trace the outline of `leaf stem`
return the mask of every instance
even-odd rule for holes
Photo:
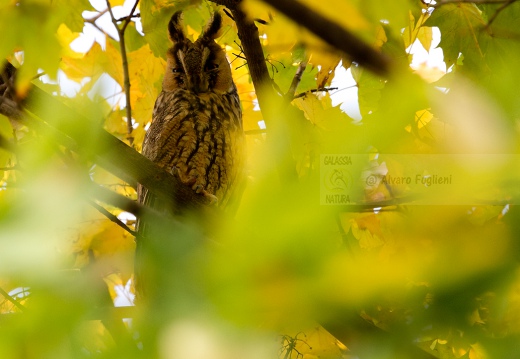
[[[489,20],[487,24],[486,25],[486,29],[489,28],[494,21],[500,13],[501,12],[506,8],[517,0],[509,0],[506,2],[498,8]]]

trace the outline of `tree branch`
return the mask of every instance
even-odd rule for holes
[[[108,218],[129,232],[130,234],[135,235],[135,232],[130,229],[116,217],[104,209],[101,210],[96,203],[92,201],[91,197],[98,201],[120,209],[133,214],[137,217],[144,215],[153,216],[159,218],[165,215],[157,211],[146,206],[140,204],[128,198],[110,190],[87,179],[84,184],[86,188],[85,194],[87,195],[86,200]],[[17,146],[0,134],[0,147],[9,152],[14,153],[18,152]],[[19,170],[18,166],[12,166],[14,167],[0,168],[0,171],[6,171]],[[63,146],[64,142],[70,145],[70,139],[63,141],[67,137],[63,135],[60,142]],[[36,128],[42,133],[42,126],[40,125]],[[70,167],[72,165],[69,161],[62,157]],[[22,119],[23,117],[20,112],[17,118]],[[32,122],[33,126],[37,122]]]
[[[91,200],[88,200],[88,203],[99,212],[105,216],[108,219],[114,223],[122,228],[133,236],[136,236],[137,233],[131,229],[116,216],[100,205],[95,202]]]
[[[489,20],[487,24],[486,23],[486,28],[490,28],[489,27],[494,21],[501,12],[510,5],[517,1],[518,0],[509,0],[506,2],[498,8]]]
[[[97,14],[97,15],[91,18],[83,18],[84,22],[87,23],[91,24],[94,27],[100,32],[106,36],[109,37],[115,41],[117,41],[117,39],[116,39],[109,34],[98,26],[96,23],[97,20],[109,10],[107,9],[105,9]]]
[[[249,20],[240,7],[241,0],[214,0],[215,3],[226,6],[231,10],[233,18],[237,26],[238,34],[240,39],[244,54],[247,59],[247,63],[258,101],[268,128],[274,116],[273,114],[277,105],[273,103],[273,99],[278,98],[272,86],[272,81],[269,75],[262,47],[260,41],[258,29],[253,21]]]
[[[178,178],[167,172],[145,157],[104,130],[89,126],[90,121],[42,90],[34,86],[29,90],[26,100],[23,105],[35,115],[48,123],[43,129],[44,122],[39,123],[35,120],[26,121],[26,125],[41,131],[52,131],[56,140],[63,145],[90,158],[108,171],[135,187],[137,183],[140,183],[156,196],[164,199],[172,209],[176,208],[176,203],[184,208],[193,209],[199,209],[207,207],[208,201],[204,196],[197,194],[189,187],[182,184]],[[13,118],[22,118],[22,114],[18,109],[15,102],[5,98],[0,98],[0,113]],[[1,143],[9,148],[12,144],[6,140]],[[53,108],[53,116],[49,116],[48,108]],[[124,207],[124,209],[138,215],[138,210],[134,211]]]
[[[291,100],[295,98],[295,94],[300,82],[301,82],[302,76],[307,66],[308,61],[307,60],[303,60],[299,65],[291,83],[289,89],[285,95],[285,98],[289,101],[293,101]]]
[[[303,92],[293,96],[293,99],[299,98],[304,96],[309,93],[324,92],[326,92],[335,90],[339,89],[336,87],[331,87],[327,88],[323,88],[313,89]]]
[[[142,17],[141,16],[140,13],[136,13],[138,14],[130,15],[132,16],[128,15],[117,19],[116,21],[119,22],[129,19],[133,19]]]
[[[356,36],[338,24],[330,20],[310,9],[298,1],[292,0],[263,0],[263,1],[282,13],[298,24],[303,26],[333,47],[343,52],[353,59],[354,61],[378,74],[383,75],[388,74],[391,64],[390,59],[361,40]]]

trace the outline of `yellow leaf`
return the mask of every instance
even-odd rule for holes
[[[366,249],[370,249],[382,246],[384,243],[382,239],[383,235],[381,231],[378,217],[374,214],[369,215],[361,217],[355,220],[351,227],[352,233],[356,239],[358,239],[361,248]]]
[[[482,359],[489,358],[489,357],[483,347],[478,343],[474,343],[476,344],[470,344],[471,348],[469,352],[469,358],[472,359]]]
[[[148,44],[139,49],[128,54],[129,64],[129,70],[131,82],[130,98],[132,106],[132,117],[143,126],[151,119],[153,108],[161,87],[162,78],[165,70],[165,61],[161,58],[155,57]]]
[[[297,42],[303,29],[297,26],[290,20],[283,16],[274,16],[272,20],[270,21],[269,26],[265,26],[264,29],[266,36],[264,43],[270,53],[282,53],[291,51]]]
[[[383,27],[381,26],[377,26],[375,30],[375,38],[374,47],[379,48],[381,48],[388,40],[386,33]]]
[[[247,15],[250,20],[259,19],[266,21],[270,20],[270,14],[273,10],[271,8],[261,1],[255,0],[245,0],[241,2],[241,6]]]
[[[114,135],[119,135],[127,133],[127,124],[123,117],[125,113],[125,109],[121,110],[117,108],[113,111],[112,111],[106,120],[104,126],[107,131]]]
[[[319,66],[320,68],[317,77],[317,88],[321,88],[325,87],[330,84],[334,76],[334,72],[340,61],[340,56],[336,53],[330,53],[326,51],[316,51],[311,54],[309,61],[311,63],[315,66]]]
[[[433,114],[427,110],[419,110],[421,111],[417,111],[415,116],[415,120],[417,123],[417,128],[420,129],[428,124],[433,118]]]
[[[403,37],[405,48],[407,48],[413,44],[418,39],[423,46],[428,52],[430,49],[433,36],[432,33],[432,28],[423,26],[427,19],[429,15],[423,13],[416,22],[414,17],[410,11],[409,16],[409,26],[406,27],[404,32]]]
[[[332,0],[327,2],[326,6],[321,2],[314,0],[305,0],[301,1],[310,8],[328,18],[348,29],[355,30],[367,30],[371,28],[370,24],[367,20],[361,13],[353,1],[337,0]]]
[[[92,238],[90,249],[98,262],[101,262],[101,266],[105,267],[105,273],[108,274],[118,272],[124,273],[127,277],[131,275],[133,268],[133,257],[135,246],[134,238],[127,232],[115,224],[107,220],[105,227],[95,235]]]
[[[123,76],[121,55],[118,49],[114,47],[110,41],[107,41],[106,50],[102,50],[101,46],[97,42],[93,44],[92,48],[81,58],[75,58],[64,56],[61,63],[61,68],[69,78],[80,83],[85,77],[91,77],[95,80],[105,72],[115,80],[123,87]]]
[[[247,102],[243,101],[242,104],[242,115],[244,130],[247,131],[260,129],[259,128],[258,122],[263,119],[262,113],[260,111],[256,110],[253,102]]]
[[[424,26],[420,28],[418,33],[417,38],[421,43],[424,48],[428,51],[430,50],[433,37],[432,27],[424,27]]]
[[[58,29],[57,33],[57,37],[60,44],[62,48],[62,55],[67,56],[73,58],[79,58],[83,57],[83,54],[73,51],[70,47],[70,43],[76,39],[79,35],[79,33],[75,33],[70,30],[65,24],[61,24]]]

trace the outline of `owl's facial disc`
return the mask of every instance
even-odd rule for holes
[[[206,47],[193,46],[184,50],[178,50],[177,54],[179,61],[183,67],[186,78],[185,84],[187,89],[196,93],[201,93],[210,91],[210,85],[208,75],[206,72],[207,68],[206,63],[210,54],[210,50]]]
[[[178,50],[176,56],[178,60],[177,62],[182,66],[183,84],[186,89],[198,93],[202,93],[212,91],[215,84],[215,80],[218,75],[219,66],[215,61],[215,57],[207,46],[200,46],[200,43],[195,43],[194,46]],[[180,69],[172,69],[177,71]]]

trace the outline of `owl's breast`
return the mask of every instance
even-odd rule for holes
[[[208,192],[217,196],[220,202],[228,197],[228,190],[232,187],[241,168],[243,153],[243,134],[241,120],[240,105],[237,94],[223,95],[213,93],[197,94],[185,90],[179,89],[173,92],[164,92],[158,97],[154,111],[153,121],[147,133],[143,147],[143,154],[170,172],[175,167],[180,177],[188,182],[194,181]]]

